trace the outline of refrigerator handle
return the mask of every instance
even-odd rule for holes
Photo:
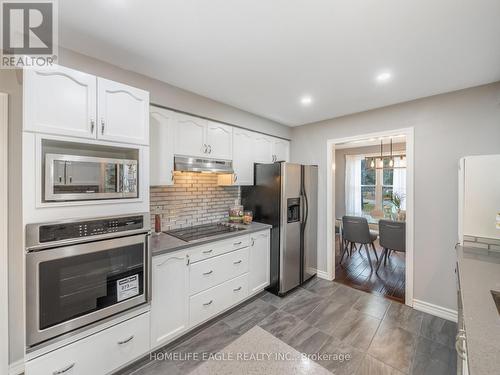
[[[306,195],[304,191],[305,204],[306,212],[305,214],[304,225],[307,223],[309,211],[308,201],[307,194]]]

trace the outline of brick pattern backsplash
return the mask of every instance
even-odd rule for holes
[[[154,214],[161,214],[163,231],[184,227],[212,223],[227,219],[229,207],[234,204],[235,200],[240,198],[240,190],[238,186],[217,186],[217,174],[174,172],[174,186],[156,186],[150,188],[150,208],[152,228],[154,231]]]

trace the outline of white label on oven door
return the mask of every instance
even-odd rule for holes
[[[121,279],[117,281],[117,302],[130,298],[139,294],[139,283],[138,279],[139,275],[138,274]]]

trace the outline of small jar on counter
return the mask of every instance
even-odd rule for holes
[[[244,211],[243,216],[243,224],[244,224],[248,225],[252,223],[253,219],[253,212],[251,211]]]

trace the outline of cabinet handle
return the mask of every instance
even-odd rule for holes
[[[62,369],[54,371],[53,374],[54,375],[62,374],[68,371],[74,367],[75,365],[75,363],[73,363],[69,365]]]
[[[232,263],[236,265],[237,264],[243,263],[242,262],[242,260],[239,260]]]
[[[209,150],[208,151],[209,155],[210,153],[211,155],[212,149],[211,145],[208,145]]]
[[[59,176],[58,179],[61,184],[62,181],[62,176]]]
[[[189,266],[190,262],[190,257],[188,253],[186,256],[186,265]]]
[[[232,290],[235,292],[240,291],[242,288],[241,286],[235,289]]]
[[[69,176],[69,183],[72,183],[72,176]]]
[[[134,339],[134,335],[132,335],[126,339],[122,340],[123,341],[118,341],[118,345],[122,345],[127,343]]]
[[[91,134],[93,134],[95,129],[95,120],[93,119],[90,120],[91,128]]]
[[[238,242],[233,243],[233,245],[239,245],[243,243],[240,241]]]
[[[234,182],[235,184],[238,178],[237,173],[234,173]]]
[[[205,272],[204,271],[203,275],[209,275],[213,273],[213,270],[209,270],[211,271]]]
[[[211,250],[206,250],[201,253],[205,254],[209,254],[212,253],[213,249],[209,249]]]
[[[255,239],[253,238],[251,238],[251,246],[254,246],[255,242]]]
[[[205,144],[202,146],[204,147],[203,152],[206,153],[207,153],[207,145]]]
[[[213,300],[208,301],[210,302],[204,303],[203,302],[203,306],[207,306],[212,304],[213,302]]]
[[[101,118],[101,134],[104,134],[105,128],[105,122],[103,118]]]
[[[171,174],[171,181],[174,181],[174,172],[172,169]]]

